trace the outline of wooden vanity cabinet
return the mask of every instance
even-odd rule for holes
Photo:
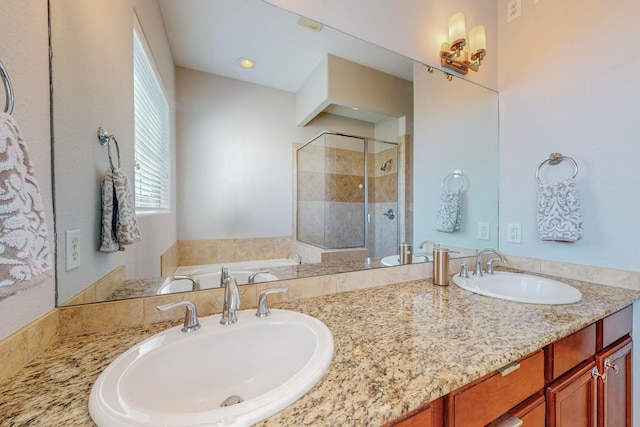
[[[425,407],[409,413],[402,417],[400,417],[384,425],[384,427],[389,427],[393,426],[398,427],[443,427],[443,399],[441,398],[430,403]]]
[[[525,427],[631,427],[632,417],[632,337],[632,305],[621,310],[565,338],[551,344],[516,363],[503,368],[458,389],[420,409],[389,423],[384,426],[417,427],[474,427],[483,426],[500,427],[513,424],[504,420],[515,417]]]
[[[630,427],[632,416],[631,390],[632,386],[632,340],[630,335],[632,327],[632,306],[629,306],[566,338],[550,345],[544,350],[547,357],[547,379],[550,383],[546,389],[547,412],[546,427]],[[562,372],[571,364],[571,360],[578,363],[567,372]],[[588,355],[586,349],[593,348],[593,355]],[[579,360],[585,356],[590,356],[583,360]]]
[[[604,372],[607,376],[606,383],[601,379],[597,382],[598,396],[598,427],[614,427],[631,426],[632,418],[632,339],[628,337],[609,347],[596,355],[596,365],[599,372]]]

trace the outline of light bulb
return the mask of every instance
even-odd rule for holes
[[[486,40],[485,29],[483,25],[479,25],[470,30],[469,36],[470,54],[472,60],[482,60],[486,53]]]
[[[466,41],[466,33],[465,18],[464,13],[458,13],[450,18],[449,23],[449,41],[451,45],[451,50],[459,50],[465,47]]]

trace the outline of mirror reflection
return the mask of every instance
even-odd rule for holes
[[[448,81],[440,71],[431,72],[421,64],[260,1],[139,0],[114,4],[106,0],[92,2],[51,0],[54,147],[58,289],[58,305],[137,297],[218,286],[223,264],[243,283],[336,273],[383,266],[381,259],[398,257],[398,243],[427,240],[462,248],[497,245],[496,231],[488,241],[477,241],[478,222],[487,222],[497,231],[497,97],[494,92],[459,79]],[[146,43],[146,49],[170,107],[170,167],[166,174],[171,186],[169,210],[137,212],[142,240],[114,253],[99,253],[101,212],[100,183],[109,163],[109,152],[97,142],[96,129],[102,125],[119,138],[122,171],[133,181],[136,171],[132,29],[137,26]],[[455,169],[463,169],[465,181],[460,214],[461,226],[453,232],[436,232],[442,179]],[[80,229],[79,268],[67,268],[66,232]],[[252,59],[254,68],[242,68],[239,59]],[[180,276],[197,275],[198,283]],[[295,238],[306,234],[306,243]]]

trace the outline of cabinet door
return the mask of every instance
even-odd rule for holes
[[[547,427],[597,427],[597,382],[592,376],[592,370],[596,365],[593,360],[582,364],[556,381],[546,389],[547,413]]]
[[[607,382],[598,380],[598,427],[630,427],[632,418],[632,403],[631,399],[632,377],[632,342],[630,337],[618,343],[613,345],[599,353],[596,357],[596,361],[599,371],[606,373]]]

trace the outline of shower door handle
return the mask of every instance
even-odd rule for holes
[[[386,212],[382,214],[387,217],[389,220],[393,220],[395,218],[396,214],[394,210],[392,209],[390,209]]]

